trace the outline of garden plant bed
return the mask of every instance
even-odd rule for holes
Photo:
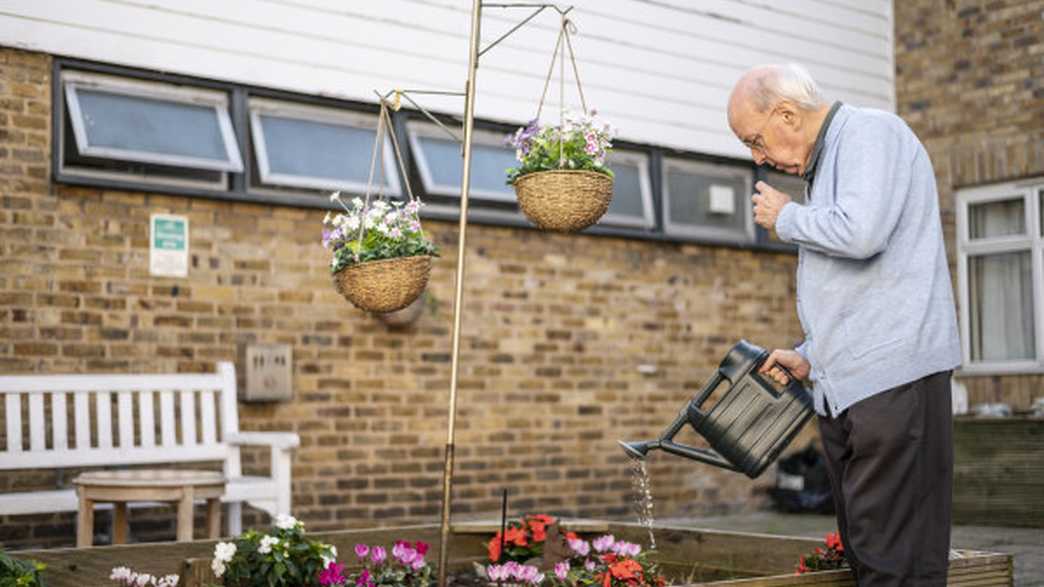
[[[656,558],[670,578],[691,585],[723,585],[739,587],[781,587],[795,585],[840,586],[855,585],[848,571],[827,571],[798,575],[793,573],[798,558],[822,544],[820,540],[679,527],[659,526],[654,528],[657,550]],[[188,543],[151,543],[130,545],[24,551],[13,553],[16,557],[36,559],[48,565],[42,576],[49,587],[106,586],[112,567],[123,566],[154,574],[180,573],[182,587],[202,587],[214,583],[209,561],[216,541],[199,541]],[[398,527],[310,533],[311,537],[336,546],[344,561],[351,561],[355,543],[390,544],[399,539],[422,540],[438,548],[439,529],[436,524]],[[1003,586],[1013,584],[1012,555],[994,553],[963,551],[964,558],[951,561],[949,585]],[[495,524],[461,523],[454,525],[450,554],[451,574],[461,578],[456,584],[460,587],[481,584],[463,580],[475,562],[486,563],[484,544],[499,526]],[[619,538],[644,545],[649,541],[646,529],[639,524],[566,520],[562,525],[586,536],[608,532]]]

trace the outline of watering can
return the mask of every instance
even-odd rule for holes
[[[787,372],[789,383],[781,388],[756,371],[770,355],[767,351],[742,339],[726,355],[712,376],[699,393],[681,411],[677,418],[657,440],[630,442],[618,441],[627,454],[636,459],[644,459],[650,450],[660,449],[672,454],[742,473],[753,479],[760,475],[800,431],[813,413],[811,395],[794,376]],[[708,441],[710,448],[700,448],[678,443],[673,440],[687,423]],[[714,391],[726,380],[730,386],[708,410],[705,404]]]

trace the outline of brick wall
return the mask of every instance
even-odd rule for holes
[[[952,274],[956,280],[955,253],[955,191],[962,187],[1044,176],[1044,84],[1044,2],[1037,0],[904,0],[895,2],[896,82],[898,112],[911,126],[927,147],[936,171]],[[971,403],[1003,401],[1025,409],[1037,397],[1044,396],[1044,375],[963,377]]]
[[[236,360],[238,345],[254,341],[293,345],[295,399],[287,403],[239,406],[244,430],[295,430],[303,441],[294,461],[294,512],[313,529],[438,520],[446,420],[456,225],[427,223],[444,250],[430,285],[438,306],[409,328],[392,329],[347,305],[331,288],[326,253],[317,242],[323,211],[56,185],[50,181],[50,57],[0,48],[0,372],[206,372],[219,360]],[[630,517],[630,471],[616,440],[652,438],[668,424],[732,343],[741,336],[766,346],[793,344],[801,336],[793,307],[794,256],[597,237],[550,235],[532,230],[477,226],[469,230],[469,259],[458,405],[455,515],[472,516],[498,511],[501,488],[510,488],[513,509],[593,516]],[[757,486],[744,477],[661,455],[650,468],[660,515],[750,507]],[[188,279],[153,278],[148,275],[147,221],[154,212],[184,214],[191,220],[191,270]],[[0,519],[0,545],[71,545],[72,515]],[[68,472],[2,472],[0,490],[68,484]],[[173,537],[169,512],[135,529]],[[638,364],[656,364],[656,373],[639,374]]]

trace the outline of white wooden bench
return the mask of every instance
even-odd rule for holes
[[[0,392],[6,425],[5,444],[0,452],[0,471],[141,465],[209,461],[221,461],[228,485],[222,501],[229,504],[228,529],[230,536],[240,534],[243,501],[274,516],[291,512],[291,450],[299,445],[299,437],[291,432],[239,432],[235,369],[232,363],[220,362],[215,374],[146,374],[28,375],[0,376]],[[75,489],[63,488],[0,494],[0,515],[46,513],[78,510]],[[240,446],[259,445],[271,447],[270,476],[242,476]]]

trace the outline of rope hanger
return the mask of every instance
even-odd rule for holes
[[[590,114],[586,102],[571,40],[571,35],[576,34],[578,29],[574,23],[564,12],[561,16],[561,24],[550,64],[537,110],[535,119],[539,121],[554,71],[555,61],[559,62],[559,104],[560,108],[559,133],[559,168],[565,167],[564,151],[564,135],[565,97],[565,52],[568,51],[571,66],[573,71],[582,110],[586,117]]]

